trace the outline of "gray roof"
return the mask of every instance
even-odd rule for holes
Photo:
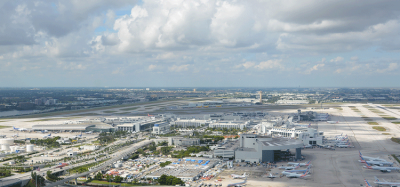
[[[32,128],[34,130],[85,130],[89,127],[93,127],[96,125],[92,124],[61,124],[59,125],[33,125]]]

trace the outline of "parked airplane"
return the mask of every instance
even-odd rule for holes
[[[338,121],[327,121],[327,123],[333,124],[338,123]]]
[[[376,170],[380,170],[382,172],[391,172],[393,170],[400,170],[400,168],[398,167],[388,167],[374,166],[370,166],[367,162],[366,164],[365,162],[366,166],[364,166],[364,168]]]
[[[29,129],[23,128],[15,128],[13,125],[13,129],[19,131],[27,131]]]
[[[42,130],[41,132],[43,133],[47,133],[49,131],[47,130]]]
[[[291,162],[287,163],[287,165],[295,165],[299,164],[301,166],[309,166],[311,163],[311,161],[309,161],[305,163],[301,163]]]
[[[231,176],[232,178],[237,179],[237,178],[240,179],[246,178],[246,173],[245,173],[242,175],[231,174]]]
[[[247,179],[247,178],[242,182],[229,184],[228,183],[227,187],[240,187],[246,185]]]
[[[362,155],[362,154],[359,150],[359,156],[361,156],[365,159],[372,161],[385,161],[386,163],[386,160],[384,159],[382,159],[378,157],[371,157]]]
[[[396,186],[400,186],[400,182],[387,182],[386,180],[382,179],[384,181],[380,181],[375,175],[375,179],[374,183],[379,185],[383,185]]]
[[[267,174],[267,177],[273,179],[277,177],[277,176],[272,175],[272,174],[271,172],[268,176]]]
[[[305,145],[304,148],[312,148],[312,145],[308,144],[309,145]]]
[[[295,173],[286,172],[281,174],[286,175],[286,177],[291,178],[301,178],[306,177],[306,176],[308,173],[308,169],[303,173],[299,173],[301,174]]]
[[[43,136],[43,138],[50,138],[51,137],[51,133],[48,135]]]
[[[86,134],[92,134],[93,132],[94,131],[90,131],[86,132]]]
[[[302,170],[286,170],[281,173],[286,172],[286,173],[289,172],[304,172],[308,170],[309,170],[310,166],[309,165],[306,169]],[[309,171],[309,173],[310,173],[310,172]]]
[[[155,115],[149,115],[148,113],[148,117],[151,117]]]
[[[336,147],[343,148],[351,148],[355,146],[347,145],[340,144],[335,146],[338,146]]]
[[[296,169],[300,167],[300,164],[295,165],[297,166],[282,166],[278,168],[280,169],[291,170]]]
[[[18,133],[13,135],[11,136],[13,137],[19,137]]]
[[[393,164],[393,162],[381,161],[369,161],[365,160],[361,155],[360,158],[362,160],[357,160],[362,163],[367,163],[371,165],[375,165],[382,166],[387,165],[392,166]]]
[[[80,135],[73,136],[72,139],[75,139],[83,137],[82,136],[82,131]]]

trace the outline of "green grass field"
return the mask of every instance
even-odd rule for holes
[[[397,120],[397,118],[391,116],[387,116],[383,117],[383,116],[381,117],[387,120]]]
[[[11,127],[9,126],[0,126],[0,129],[7,128]]]
[[[380,125],[376,122],[368,122],[369,125]]]
[[[141,107],[129,107],[131,108],[126,108],[120,109],[118,110],[125,111],[135,110]]]
[[[399,143],[400,145],[400,139],[398,138],[392,137],[391,140],[396,143]]]
[[[390,135],[390,133],[381,133],[384,135]]]
[[[400,122],[392,122],[390,123],[396,124],[400,124]]]
[[[77,114],[72,116],[100,116],[103,114],[93,113],[85,113],[83,114]]]
[[[379,131],[385,131],[387,130],[383,127],[377,126],[375,126],[373,127],[372,128]]]

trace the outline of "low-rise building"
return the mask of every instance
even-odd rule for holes
[[[248,121],[244,122],[245,121],[220,121],[218,122],[210,123],[209,126],[211,128],[218,128],[225,129],[223,128],[230,129],[240,129],[242,130],[246,128],[249,123]]]
[[[154,130],[150,133],[159,135],[162,134],[166,134],[170,132],[170,125],[166,122],[162,122],[164,123],[160,123],[154,124],[153,129]]]
[[[195,120],[197,119],[185,120],[179,119],[176,121],[171,122],[171,126],[187,128],[188,127],[196,127],[207,126],[210,122],[207,120]]]

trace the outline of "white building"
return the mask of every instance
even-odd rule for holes
[[[170,125],[166,122],[162,122],[164,123],[160,123],[154,124],[152,134],[166,134],[170,132]]]
[[[220,122],[210,123],[209,126],[211,128],[220,128],[224,129],[222,128],[233,129],[240,129],[242,130],[246,128],[249,123],[248,121],[246,122],[242,122],[231,121],[227,122]]]
[[[268,131],[272,135],[279,135],[284,137],[297,138],[302,141],[304,145],[309,145],[307,144],[314,145],[322,145],[324,136],[322,131],[318,132],[316,129],[308,128],[304,128],[298,129],[294,128],[288,129],[290,128],[273,128]]]
[[[178,119],[177,121],[171,122],[171,126],[184,127],[182,128],[193,127],[200,127],[204,125],[208,125],[210,122],[206,120],[198,120],[194,119],[188,120],[184,120]]]
[[[100,146],[96,145],[83,145],[85,146],[81,146],[79,147],[83,150],[88,150],[92,151],[96,150],[100,148]]]

